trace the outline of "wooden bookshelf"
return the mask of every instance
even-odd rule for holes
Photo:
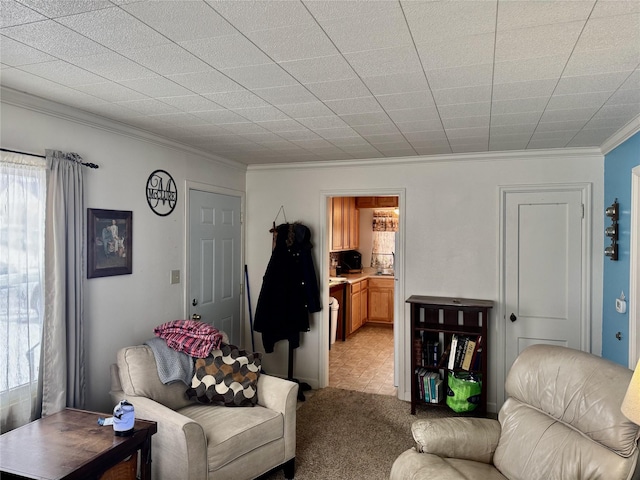
[[[467,371],[481,376],[482,386],[479,406],[473,411],[473,415],[486,416],[487,407],[488,323],[489,313],[493,306],[493,302],[489,300],[414,295],[405,301],[411,306],[411,336],[412,340],[411,371],[411,414],[415,414],[417,404],[429,406],[446,406],[447,379],[449,371],[462,371],[460,364],[449,369],[449,356],[456,353],[451,351],[446,352],[454,335],[474,339],[482,338],[480,349],[475,352],[476,360]],[[428,402],[421,398],[419,368],[421,372],[436,372],[443,381],[442,388],[443,394],[437,403]],[[423,353],[427,344],[433,345],[437,343],[440,347],[438,362],[432,355]]]

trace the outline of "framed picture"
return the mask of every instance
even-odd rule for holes
[[[87,278],[101,277],[128,274],[132,274],[132,211],[127,211],[96,209],[87,209],[87,256],[88,260],[87,273]]]

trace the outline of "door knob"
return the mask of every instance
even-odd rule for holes
[[[512,322],[515,322],[517,319],[516,315],[513,312],[509,317]]]
[[[196,320],[197,321],[201,320],[201,315],[194,313],[192,316],[192,320]]]
[[[197,299],[194,298],[192,301],[192,306],[197,306],[198,302]]]

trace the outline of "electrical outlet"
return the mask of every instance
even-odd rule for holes
[[[180,270],[172,270],[171,273],[171,284],[179,284],[180,282]]]

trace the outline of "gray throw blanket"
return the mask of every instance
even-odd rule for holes
[[[185,353],[179,352],[169,347],[164,339],[155,337],[144,342],[151,348],[155,358],[159,377],[163,384],[168,384],[177,381],[181,381],[190,387],[194,373],[194,359]]]

